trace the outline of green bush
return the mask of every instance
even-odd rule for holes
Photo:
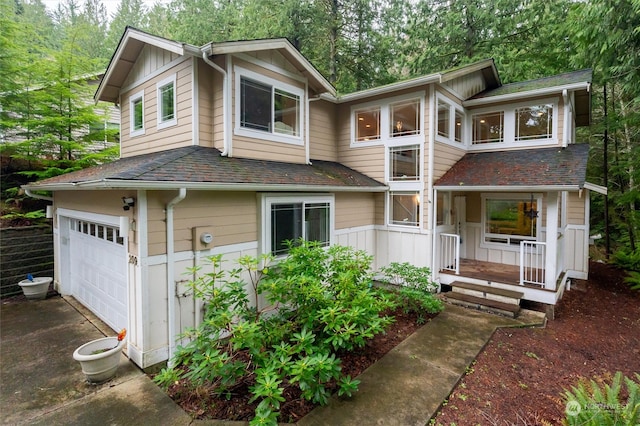
[[[423,313],[436,313],[441,311],[444,307],[443,303],[433,295],[438,286],[435,282],[431,281],[431,272],[429,268],[425,267],[419,267],[412,265],[407,262],[401,263],[393,262],[379,271],[382,275],[381,281],[390,284],[399,286],[394,294],[396,301],[403,309],[405,313],[414,312],[418,314],[418,322],[424,322],[425,318]]]
[[[635,381],[623,376],[621,372],[617,372],[614,377],[611,384],[600,384],[593,380],[589,382],[581,382],[570,391],[565,391],[566,411],[565,424],[572,426],[635,426],[640,424],[640,374],[635,374]],[[626,388],[626,400],[622,395],[624,384]]]
[[[636,250],[632,252],[623,250],[619,250],[614,255],[612,261],[615,265],[627,271],[627,275],[624,280],[634,290],[640,290],[640,250]]]
[[[186,331],[183,336],[191,342],[178,349],[174,361],[175,367],[165,369],[155,377],[155,382],[166,388],[180,380],[187,380],[193,388],[205,385],[219,395],[230,395],[236,385],[248,384],[253,401],[259,401],[252,424],[275,424],[284,389],[289,385],[298,386],[304,398],[325,405],[330,395],[327,385],[334,380],[338,383],[340,395],[350,395],[357,390],[358,381],[342,374],[337,351],[363,346],[367,340],[384,331],[393,319],[380,314],[394,305],[386,293],[371,287],[371,257],[364,252],[341,246],[322,247],[316,243],[300,241],[290,245],[289,256],[270,268],[271,258],[241,257],[238,269],[223,270],[221,255],[208,258],[210,272],[202,273],[202,267],[188,269],[197,278],[190,283],[195,296],[204,300],[206,309],[203,321],[197,328]],[[268,302],[262,306],[260,294]]]

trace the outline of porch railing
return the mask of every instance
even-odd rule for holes
[[[460,260],[460,236],[455,234],[440,233],[440,270],[447,270],[455,272],[455,274],[459,274]]]
[[[544,242],[530,241],[520,241],[520,284],[523,285],[526,283],[544,286],[545,284],[545,277],[546,245]]]

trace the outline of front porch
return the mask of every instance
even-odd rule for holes
[[[567,278],[563,272],[557,279],[554,288],[546,288],[540,285],[521,281],[523,272],[520,266],[481,261],[463,258],[457,261],[457,271],[452,268],[440,268],[439,273],[439,284],[449,286],[455,282],[473,284],[490,288],[521,292],[523,295],[522,299],[551,305],[555,305],[562,296],[566,286]],[[532,268],[537,270],[528,272],[540,276],[544,276],[544,269]]]

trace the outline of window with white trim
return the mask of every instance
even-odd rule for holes
[[[472,144],[478,144],[502,142],[504,141],[504,112],[501,111],[486,113],[472,115]]]
[[[304,114],[304,90],[299,88],[236,66],[237,85],[236,90],[236,134],[282,142],[302,144],[302,118]]]
[[[532,198],[522,194],[487,194],[482,196],[483,219],[483,243],[498,244],[519,247],[521,241],[536,241],[538,237],[538,208],[541,204],[541,199],[537,197]]]
[[[130,136],[136,136],[141,135],[145,133],[144,118],[144,91],[140,91],[130,96],[129,104],[130,112]]]
[[[355,111],[354,113],[356,120],[356,133],[355,137],[357,142],[363,142],[379,140],[381,139],[380,123],[381,117],[380,107],[373,107]]]
[[[548,104],[517,108],[515,111],[515,118],[516,124],[515,141],[523,141],[535,139],[551,139],[553,135],[553,105]]]
[[[423,122],[422,118],[424,114],[423,108],[424,100],[423,96],[414,95],[396,97],[382,101],[375,101],[353,106],[351,110],[351,147],[357,147],[375,145],[385,143],[393,144],[408,143],[401,141],[414,137],[418,137],[422,135]]]
[[[389,220],[390,224],[397,225],[412,226],[417,227],[420,223],[419,214],[420,216],[420,195],[418,191],[404,192],[390,192],[389,196],[390,214]]]
[[[420,134],[420,99],[409,99],[411,100],[402,101],[390,104],[389,108],[391,129],[390,132],[392,138],[415,135]]]
[[[436,136],[438,140],[451,143],[463,143],[464,114],[462,110],[438,95],[437,98],[437,106],[436,110],[437,114],[437,127]]]
[[[330,246],[333,222],[332,216],[333,206],[333,197],[323,196],[309,196],[305,197],[295,196],[265,196],[263,204],[263,220],[264,234],[263,251],[278,256],[287,254],[288,250],[287,242],[301,239],[318,242],[323,246]]]
[[[165,128],[177,124],[176,115],[176,103],[175,86],[176,76],[174,75],[160,81],[157,85],[157,113],[158,129]]]
[[[408,181],[416,181],[420,180],[420,145],[412,145],[410,146],[395,146],[389,148],[389,153],[390,165],[389,170],[390,172],[389,181],[403,182]]]

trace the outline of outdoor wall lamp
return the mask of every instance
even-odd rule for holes
[[[122,197],[123,206],[123,210],[127,211],[131,209],[130,208],[135,206],[135,199],[131,197]]]

